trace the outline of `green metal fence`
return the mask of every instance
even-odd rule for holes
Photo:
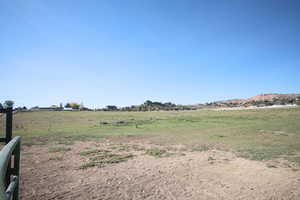
[[[0,150],[0,200],[19,200],[19,182],[20,160],[20,154],[21,138],[18,136],[12,139],[12,130],[13,108],[7,108],[5,109],[0,109],[0,113],[6,114],[6,118],[5,137],[0,137],[0,142],[4,142],[7,144]]]
[[[0,113],[2,113],[6,114],[6,120],[5,133],[5,137],[0,137],[0,142],[5,142],[7,144],[12,138],[12,127],[13,113],[13,109],[11,108],[7,108],[5,109],[0,109]]]
[[[20,150],[21,138],[18,136],[13,139],[6,145],[4,146],[0,152],[0,200],[8,200],[12,199],[14,200],[18,200],[19,194],[18,195],[19,187],[19,177],[20,155]]]

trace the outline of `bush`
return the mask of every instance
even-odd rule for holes
[[[3,105],[4,108],[12,108],[14,104],[15,103],[11,100],[6,100]]]
[[[68,103],[65,105],[65,109],[66,108],[79,109],[80,107],[81,106],[77,103],[71,102],[73,103]]]

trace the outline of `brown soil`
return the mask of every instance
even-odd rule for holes
[[[51,145],[23,147],[21,174],[21,200],[76,199],[80,200],[103,199],[112,200],[123,199],[160,199],[171,200],[175,199],[190,200],[194,199],[213,200],[220,199],[267,200],[284,199],[295,200],[300,199],[300,168],[283,165],[269,165],[263,162],[252,161],[236,157],[233,153],[214,150],[204,151],[189,151],[181,147],[166,148],[171,153],[161,157],[153,157],[145,154],[143,148],[151,148],[152,144],[128,143],[120,145],[107,140],[103,142],[79,142],[72,145],[64,146],[73,150],[64,152],[49,153],[49,148],[60,147],[64,145]],[[88,157],[78,154],[89,149],[98,149],[116,151],[122,154],[134,153],[135,157],[124,162],[104,165],[82,169],[78,168],[88,161]],[[63,160],[48,160],[59,156]]]

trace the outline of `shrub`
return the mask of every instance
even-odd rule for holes
[[[3,105],[4,108],[12,108],[14,104],[14,101],[10,100],[6,100]]]

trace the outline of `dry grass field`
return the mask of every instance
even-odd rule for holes
[[[44,111],[16,113],[14,117],[14,135],[21,135],[23,140],[21,170],[21,196],[23,200],[46,199],[179,199],[292,199],[296,200],[300,198],[300,107],[289,108],[218,111],[209,110],[168,112],[49,112]]]

